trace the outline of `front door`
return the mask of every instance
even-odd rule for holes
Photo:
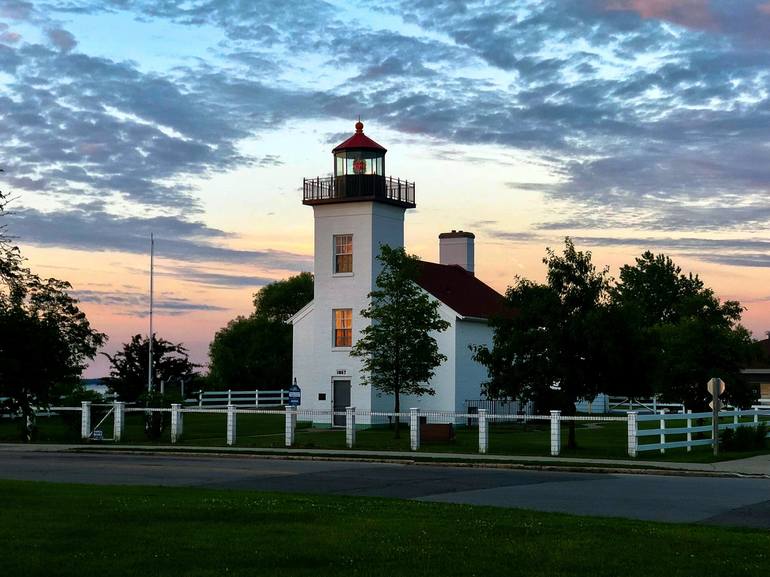
[[[351,405],[351,380],[335,380],[333,383],[333,409],[335,413],[341,412],[344,413],[347,407]],[[336,413],[333,417],[333,425],[343,427],[346,425],[346,418],[344,414],[338,415]]]

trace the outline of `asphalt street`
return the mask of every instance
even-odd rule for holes
[[[587,515],[621,517],[669,522],[696,522],[770,528],[770,479],[626,474],[582,473],[339,461],[268,459],[246,456],[200,456],[41,452],[0,450],[0,478],[5,479],[76,483],[181,486],[228,489],[372,496],[529,509]]]

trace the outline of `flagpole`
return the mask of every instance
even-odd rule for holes
[[[149,348],[148,371],[148,392],[152,393],[153,385],[153,330],[153,316],[154,282],[154,238],[153,233],[151,233],[150,260],[150,295],[149,318]]]

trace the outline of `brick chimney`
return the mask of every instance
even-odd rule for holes
[[[447,232],[439,234],[439,254],[440,264],[445,265],[458,265],[474,275],[474,244],[475,234],[468,232],[452,230],[451,232]]]

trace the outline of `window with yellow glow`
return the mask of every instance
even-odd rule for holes
[[[334,321],[335,325],[334,332],[334,347],[352,347],[352,309],[334,309]]]

